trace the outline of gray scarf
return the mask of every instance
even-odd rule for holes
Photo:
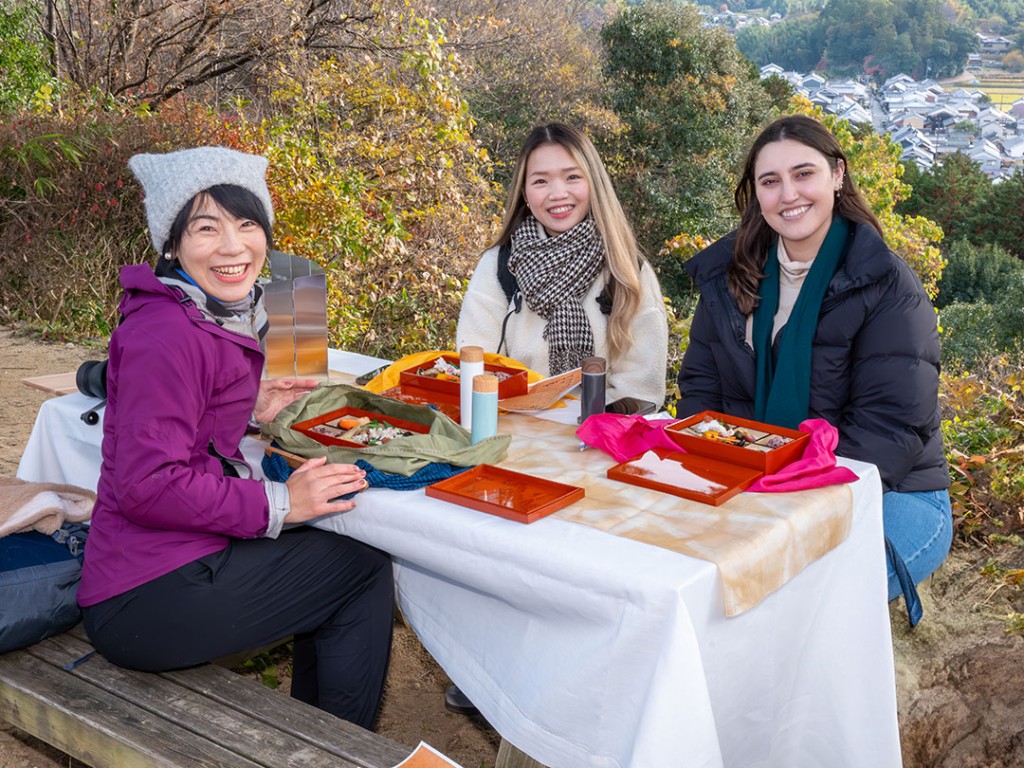
[[[197,286],[180,276],[175,269],[167,266],[165,261],[163,269],[157,268],[157,277],[164,284],[179,290],[192,301],[207,319],[232,332],[256,340],[263,349],[263,342],[268,326],[268,318],[262,298],[262,288],[256,284],[249,297],[237,302],[225,303],[210,297]]]
[[[547,321],[543,335],[549,346],[549,366],[551,376],[580,366],[581,359],[593,355],[594,345],[593,332],[581,301],[601,272],[604,262],[604,246],[594,220],[589,216],[569,230],[552,237],[542,237],[543,229],[534,217],[528,216],[511,236],[511,253],[508,265],[516,280],[528,306]]]

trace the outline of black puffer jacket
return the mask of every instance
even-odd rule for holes
[[[905,492],[944,489],[950,484],[941,438],[938,399],[940,349],[935,312],[917,276],[868,225],[851,225],[844,261],[833,278],[823,301],[812,349],[809,418],[824,418],[839,429],[838,455],[877,464],[885,489]],[[690,341],[677,379],[682,397],[677,412],[680,417],[707,409],[747,418],[754,416],[756,368],[754,351],[745,341],[745,320],[726,288],[727,268],[733,253],[734,235],[726,236],[695,256],[685,265],[701,293],[690,331]]]

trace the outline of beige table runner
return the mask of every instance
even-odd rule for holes
[[[848,484],[790,493],[741,493],[717,507],[609,479],[605,472],[616,462],[598,449],[581,450],[572,426],[521,415],[501,415],[498,430],[514,435],[504,467],[585,488],[587,497],[556,513],[556,517],[716,563],[724,585],[725,614],[732,617],[754,606],[810,564],[842,542],[849,533],[852,521],[853,493]]]

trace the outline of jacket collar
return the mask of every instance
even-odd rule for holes
[[[146,265],[131,265],[121,268],[120,280],[124,293],[118,310],[124,318],[155,302],[164,303],[168,298],[178,304],[189,318],[201,328],[236,341],[248,341],[253,346],[260,349],[262,339],[248,327],[253,324],[266,329],[266,315],[261,295],[256,296],[255,322],[248,325],[236,327],[239,322],[230,323],[224,318],[210,312],[206,307],[206,302],[198,300],[193,291],[186,291],[190,286],[182,281],[164,281],[155,275],[152,269]]]

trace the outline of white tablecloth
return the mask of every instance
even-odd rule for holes
[[[881,767],[900,766],[892,649],[887,607],[879,479],[874,466],[844,461],[862,477],[854,486],[854,523],[848,539],[757,606],[735,618],[724,618],[718,572],[712,564],[550,517],[527,526],[409,492],[370,489],[359,497],[358,509],[319,523],[393,553],[401,609],[425,646],[506,740],[552,768],[583,766],[651,768],[688,766]],[[22,479],[61,481],[94,488],[99,469],[100,426],[87,427],[77,416],[94,401],[73,394],[44,403],[17,473]],[[612,461],[592,449],[579,456],[598,476]],[[622,485],[622,494],[654,492]]]

